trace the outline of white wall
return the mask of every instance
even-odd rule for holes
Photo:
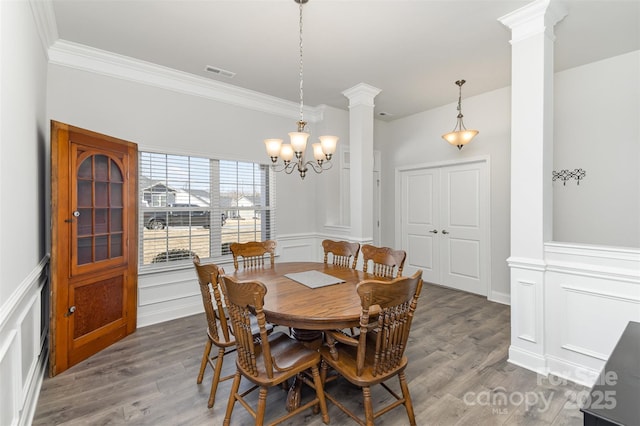
[[[47,330],[48,283],[47,276],[48,261],[46,243],[48,232],[48,151],[49,129],[45,114],[46,55],[41,43],[30,5],[27,1],[1,1],[0,6],[0,199],[0,241],[0,425],[28,424],[33,414],[38,389],[43,374],[46,354],[42,353]]]
[[[505,88],[468,98],[463,98],[462,105],[466,127],[480,130],[477,137],[461,150],[443,140],[440,136],[454,128],[457,112],[455,103],[420,113],[388,123],[377,123],[375,142],[375,149],[382,152],[382,239],[383,245],[395,246],[397,237],[394,232],[395,228],[395,189],[394,174],[396,168],[419,164],[434,163],[484,156],[490,156],[491,228],[491,279],[489,296],[502,300],[508,300],[509,290],[509,271],[505,261],[509,255],[509,239],[510,173],[509,169],[510,147],[510,88]],[[474,84],[470,78],[467,84]]]
[[[218,157],[264,163],[268,161],[262,140],[267,137],[284,136],[295,127],[295,121],[289,118],[268,114],[199,97],[121,79],[51,64],[49,68],[48,93],[49,118],[127,140],[138,144],[140,150],[148,150]],[[311,232],[315,230],[314,190],[317,178],[313,172],[303,181],[296,175],[278,175],[277,187],[278,195],[278,220],[275,228],[287,232]],[[295,220],[297,214],[310,220]]]
[[[262,112],[258,108],[252,109],[221,102],[206,97],[137,82],[125,74],[119,78],[68,66],[50,64],[48,76],[48,112],[51,119],[137,143],[140,150],[147,150],[217,157],[265,163],[269,161],[262,140],[268,137],[286,137],[288,132],[295,130],[296,118]],[[303,181],[295,171],[292,175],[277,174],[276,195],[277,220],[275,226],[279,254],[284,258],[295,260],[317,259],[319,243],[316,239],[318,229],[332,217],[332,205],[338,201],[337,185],[339,166],[319,175],[310,170]],[[187,264],[180,267],[175,265],[157,273],[144,273],[139,276],[138,325],[142,326],[169,319],[200,312],[202,308],[192,267]],[[333,108],[325,108],[326,120],[307,126],[315,137],[320,133],[314,127],[320,127],[341,137],[344,144],[348,136],[347,113]]]
[[[640,51],[627,54],[557,73],[555,77],[555,111],[554,170],[581,168],[587,170],[587,177],[577,187],[575,179],[563,186],[558,180],[554,184],[554,241],[630,247],[640,247],[640,90]],[[440,135],[454,128],[456,111],[455,103],[387,123],[376,121],[375,149],[381,151],[383,160],[382,183],[382,240],[385,245],[395,245],[393,203],[395,188],[393,180],[395,168],[414,164],[435,163],[489,154],[491,163],[491,290],[509,295],[509,271],[505,261],[509,255],[510,121],[510,87],[462,99],[466,127],[480,130],[479,135],[460,151],[442,140]]]
[[[564,186],[560,181],[554,182],[554,224],[553,229],[554,241],[558,241],[640,248],[640,51],[636,51],[558,73],[555,82],[554,163],[554,171],[580,169],[586,170],[586,177],[577,185],[577,180],[568,180]]]

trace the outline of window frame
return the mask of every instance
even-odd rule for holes
[[[179,256],[186,256],[190,253],[196,253],[202,260],[224,263],[231,262],[232,257],[228,247],[229,242],[242,240],[243,236],[261,240],[274,239],[276,211],[275,202],[275,174],[269,164],[260,163],[244,160],[220,158],[199,154],[166,152],[146,149],[139,151],[138,160],[139,165],[138,178],[139,203],[138,222],[139,235],[138,240],[138,269],[141,274],[155,271],[180,269],[191,265],[191,257],[183,257],[161,261],[156,263],[147,259],[151,254],[145,251],[154,239],[158,244],[156,255],[171,255],[172,245],[178,237],[170,236],[171,228],[183,226],[187,235],[182,237],[188,239],[188,246],[180,250]],[[173,202],[168,203],[172,181],[186,183],[190,186],[186,189],[190,201],[194,190],[190,187],[193,183],[192,174],[195,167],[189,166],[186,181],[174,178],[170,171],[172,160],[181,160],[190,165],[192,160],[208,162],[208,202],[207,206],[178,202],[173,197]],[[230,198],[229,194],[235,185],[237,199],[242,192],[239,188],[253,187],[252,198],[260,201],[248,206],[235,205],[231,208],[220,205],[223,198]],[[169,215],[173,213],[188,212],[193,221],[194,213],[208,212],[208,227],[198,225],[202,220],[189,225],[172,224]],[[144,237],[148,218],[157,213],[165,215],[164,236],[158,233],[153,237]],[[230,209],[253,217],[253,231],[250,227],[241,228],[239,219],[234,231],[230,225],[233,221],[228,217]],[[194,242],[199,236],[203,241],[206,233],[208,241],[208,252],[204,254],[194,249]],[[166,173],[162,178],[150,170],[154,167],[160,167]],[[165,185],[165,191],[154,192],[147,189],[157,185]],[[252,173],[251,183],[247,184],[242,181],[247,179],[247,173]],[[164,206],[152,206],[152,204],[161,204],[160,199],[164,199]],[[172,206],[172,204],[192,204],[193,206]],[[233,173],[229,173],[234,167],[238,170],[234,178]],[[203,227],[207,232],[196,232]],[[204,169],[200,168],[199,172],[201,177]],[[226,220],[221,215],[227,214]],[[223,244],[223,239],[230,240]],[[199,250],[203,250],[201,242]],[[267,220],[257,219],[267,217]],[[203,183],[202,178],[198,182]]]

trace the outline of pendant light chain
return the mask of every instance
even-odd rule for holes
[[[461,88],[465,81],[464,80],[460,80],[455,83],[459,86],[459,96],[457,109],[458,111],[458,118],[462,118],[463,117],[461,109]]]
[[[300,132],[304,131],[305,124],[303,116],[303,109],[304,105],[303,100],[304,95],[303,88],[303,3],[301,0],[299,3],[299,54],[300,58],[299,67],[299,74],[300,84],[299,88],[300,102],[300,119],[298,125],[298,131]]]

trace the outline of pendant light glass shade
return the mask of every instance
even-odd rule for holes
[[[288,134],[290,138],[291,145],[293,149],[296,154],[305,152],[307,141],[309,137],[309,134],[304,132],[290,132]]]
[[[461,106],[461,87],[466,81],[462,79],[455,82],[455,83],[459,88],[459,95],[457,108],[458,112],[457,116],[456,125],[453,130],[454,131],[442,135],[442,138],[452,145],[456,146],[460,149],[471,141],[479,132],[478,130],[467,130],[463,122],[463,116]]]
[[[281,139],[265,139],[265,144],[268,155],[273,159],[273,158],[277,158],[280,154],[280,152],[283,140]]]
[[[474,130],[468,130],[460,130],[451,132],[446,134],[442,136],[446,141],[453,145],[455,145],[460,148],[470,142],[480,131]]]
[[[293,159],[294,155],[294,151],[291,145],[289,144],[283,144],[280,151],[280,156],[282,160],[286,163],[288,163]]]

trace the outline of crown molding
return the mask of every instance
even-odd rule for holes
[[[29,2],[36,25],[39,36],[44,52],[48,55],[48,51],[50,47],[58,38],[57,24],[55,19],[55,15],[52,2],[43,0],[29,0]]]
[[[94,48],[84,45],[58,39],[48,49],[49,63],[144,84],[194,96],[198,96],[236,106],[293,119],[299,119],[299,104],[279,98],[229,84],[211,80],[184,72]],[[318,107],[304,107],[305,119],[311,123],[321,121],[323,117],[323,109]]]
[[[544,34],[551,39],[555,39],[554,32],[554,26],[560,21],[566,17],[568,13],[566,7],[550,0],[537,0],[525,6],[499,18],[498,21],[512,30],[512,35],[511,44],[513,44],[539,34]]]
[[[342,92],[343,95],[349,99],[349,107],[361,105],[372,107],[374,107],[374,99],[381,91],[381,89],[375,87],[364,83],[358,83],[358,84]]]

